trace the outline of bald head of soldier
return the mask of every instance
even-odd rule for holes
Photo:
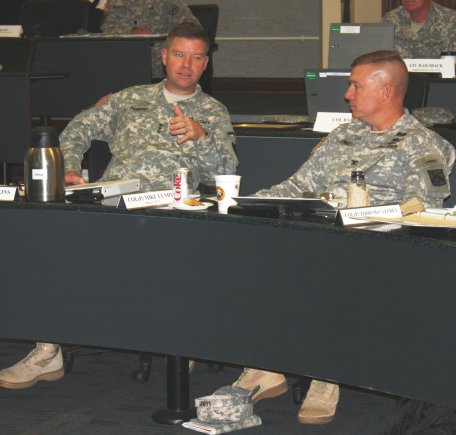
[[[391,126],[404,114],[403,103],[408,84],[408,73],[406,65],[398,53],[394,51],[378,51],[361,55],[352,62],[352,69],[349,80],[349,86],[344,96],[348,101],[353,116],[371,125],[372,130],[379,131],[385,130]]]

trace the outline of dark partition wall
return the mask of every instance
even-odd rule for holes
[[[63,73],[67,77],[56,79],[42,80],[34,82],[32,88],[32,112],[34,116],[46,116],[71,118],[81,111],[96,103],[98,99],[111,92],[115,92],[132,85],[151,83],[151,43],[149,39],[135,39],[127,38],[123,39],[77,38],[61,38],[57,39],[43,39],[37,40],[33,65],[33,73]]]
[[[311,0],[213,0],[208,3],[216,3],[219,7],[219,20],[216,41],[219,48],[214,54],[214,67],[215,77],[256,77],[279,78],[287,77],[302,78],[304,68],[321,67],[321,1]],[[185,0],[189,5],[205,3],[200,0]]]
[[[31,122],[29,94],[29,78],[24,74],[11,75],[3,73],[0,78],[0,162],[17,163],[22,163],[24,158],[25,153],[30,141]]]

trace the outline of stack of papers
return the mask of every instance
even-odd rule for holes
[[[197,419],[193,419],[189,421],[182,424],[183,427],[194,430],[198,432],[209,434],[221,434],[256,426],[261,425],[261,419],[258,415],[253,415],[239,421],[233,422],[203,422]]]
[[[424,211],[400,217],[390,217],[368,216],[364,216],[363,219],[372,221],[373,222],[378,222],[403,225],[408,226],[433,227],[446,228],[456,228],[456,210],[452,208],[443,208],[439,209],[427,209]]]

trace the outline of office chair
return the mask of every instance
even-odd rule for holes
[[[407,93],[404,100],[404,107],[410,110],[417,108],[424,107],[427,93],[429,77],[427,74],[417,73],[409,73],[409,81]]]
[[[449,142],[456,148],[456,122],[451,125],[436,125],[430,128]],[[443,207],[447,208],[451,208],[456,206],[456,168],[454,168],[449,177],[451,195],[443,201]]]
[[[217,29],[219,12],[218,4],[202,4],[200,5],[189,5],[189,7],[194,16],[198,19],[201,25],[206,31],[209,37],[210,43],[208,54],[209,58],[209,63],[200,80],[200,85],[205,93],[211,94],[212,90],[213,64],[213,52],[218,49],[218,47],[215,41]]]
[[[91,6],[88,0],[26,0],[22,5],[20,15],[20,21],[24,34],[29,37],[45,36],[50,37],[83,32],[86,33],[88,29],[89,12]]]

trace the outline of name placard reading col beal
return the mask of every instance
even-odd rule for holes
[[[318,112],[317,115],[313,130],[319,132],[324,132],[328,133],[337,127],[342,124],[351,122],[352,117],[352,113],[338,112]]]
[[[123,203],[127,209],[134,209],[150,207],[155,206],[161,206],[170,204],[174,201],[173,190],[164,190],[162,191],[154,191],[139,193],[123,195],[122,196]]]

